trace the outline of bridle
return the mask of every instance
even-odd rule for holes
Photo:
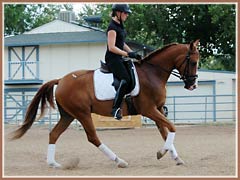
[[[196,75],[190,75],[189,69],[191,62],[190,54],[191,56],[191,54],[195,54],[196,53],[191,53],[190,50],[189,50],[185,58],[185,59],[180,66],[179,69],[181,69],[181,68],[186,61],[186,65],[185,66],[183,75],[181,76],[179,72],[178,73],[177,77],[185,82],[191,82],[195,81],[198,77],[197,73]]]
[[[182,66],[186,63],[183,74],[182,76],[178,71],[173,71],[177,68],[175,66],[174,69],[170,71],[163,68],[164,67],[157,66],[153,64],[150,61],[149,63],[149,59],[145,60],[143,59],[142,61],[148,64],[158,68],[159,69],[168,73],[169,73],[178,78],[181,80],[182,80],[187,83],[191,83],[195,81],[198,77],[197,73],[196,75],[190,75],[189,72],[189,67],[191,63],[191,59],[190,56],[191,54],[195,54],[195,52],[190,52],[190,49],[189,49],[186,56],[184,60],[179,67],[180,70]]]

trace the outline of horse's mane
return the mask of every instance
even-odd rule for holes
[[[179,43],[170,43],[172,44],[168,44],[164,46],[161,48],[159,48],[155,50],[143,58],[143,61],[146,61],[150,59],[154,56],[155,56],[155,54],[159,53],[169,48],[170,47],[171,47],[178,44]]]

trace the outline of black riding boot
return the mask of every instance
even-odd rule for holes
[[[112,114],[115,119],[120,120],[122,119],[121,111],[121,107],[120,109],[123,99],[123,98],[125,94],[127,86],[127,84],[126,80],[121,80],[119,87],[116,93],[115,99],[114,100],[111,114]]]

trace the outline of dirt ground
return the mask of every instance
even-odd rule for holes
[[[168,153],[161,160],[157,160],[156,153],[163,145],[163,141],[157,129],[158,128],[146,128],[119,130],[98,130],[97,132],[101,140],[115,152],[120,157],[129,163],[129,167],[125,168],[117,168],[115,164],[109,160],[94,146],[88,142],[84,130],[80,130],[75,126],[69,128],[60,138],[56,145],[56,161],[63,164],[74,159],[80,159],[79,163],[77,167],[72,169],[59,169],[49,168],[46,163],[46,158],[49,128],[35,125],[21,139],[14,141],[9,141],[7,135],[15,129],[15,126],[5,126],[4,139],[4,162],[3,175],[6,176],[65,176],[71,176],[78,177],[89,176],[93,177],[100,176],[125,176],[123,177],[138,176],[159,176],[157,177],[169,176],[173,177],[180,176],[236,176],[236,129],[234,124],[226,125],[208,125],[186,126],[177,126],[177,131],[175,139],[175,146],[180,157],[185,161],[185,165],[181,166],[176,166]]]

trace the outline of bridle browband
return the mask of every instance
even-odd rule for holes
[[[170,71],[163,68],[164,67],[157,66],[149,62],[150,60],[151,59],[144,60],[143,58],[142,62],[144,62],[150,65],[154,66],[163,71],[167,73],[169,73],[178,78],[181,80],[185,81],[192,80],[190,81],[197,79],[195,78],[199,78],[198,77],[197,73],[196,75],[189,75],[189,67],[191,59],[190,60],[190,55],[195,53],[191,53],[189,49],[187,53],[187,54],[184,60],[181,64],[179,68],[180,69],[183,65],[186,61],[186,63],[183,75],[181,75],[178,71],[174,71],[175,68],[176,70],[176,66],[173,70]]]

